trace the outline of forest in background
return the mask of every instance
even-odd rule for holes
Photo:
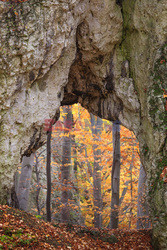
[[[83,108],[78,104],[62,107],[60,113],[60,117],[57,123],[52,126],[51,153],[51,201],[50,201],[52,221],[59,222],[67,222],[73,224],[91,226],[100,228],[103,227],[113,228],[112,223],[112,216],[118,220],[113,224],[121,229],[126,228],[132,229],[136,228],[138,219],[139,220],[148,222],[147,208],[145,204],[145,187],[141,187],[138,191],[139,172],[144,170],[141,166],[139,154],[139,146],[134,134],[124,127],[96,117]],[[28,206],[28,210],[39,217],[46,219],[47,215],[46,205],[47,185],[47,173],[46,169],[47,163],[47,148],[45,143],[35,154],[34,166],[32,169],[32,179],[30,172],[29,177],[29,185],[26,187],[30,190]],[[117,169],[120,164],[120,173],[117,171],[116,181],[111,182],[112,175],[114,151],[113,142],[113,135],[115,131],[119,132],[120,129],[120,153],[117,151]],[[19,191],[19,177],[24,169],[23,165],[19,167],[15,180],[17,194]],[[112,189],[116,189],[117,201],[114,203],[112,196]],[[145,211],[141,214],[139,213],[140,207],[144,205]],[[144,224],[140,224],[139,228],[143,228],[148,227],[148,223]],[[47,131],[50,120],[45,121],[45,128]],[[139,195],[140,191],[143,194]]]

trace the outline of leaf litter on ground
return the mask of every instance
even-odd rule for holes
[[[39,249],[63,249],[61,250],[68,249],[75,250],[82,249],[80,250],[95,249],[99,250],[102,249],[127,250],[154,249],[151,245],[151,230],[124,230],[118,229],[114,230],[90,228],[86,227],[68,224],[55,224],[47,223],[40,219],[39,219],[32,215],[23,211],[9,207],[6,205],[0,205],[0,249],[30,249],[34,250]]]

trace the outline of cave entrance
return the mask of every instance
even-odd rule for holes
[[[118,157],[120,162],[120,175],[115,176],[119,179],[119,188],[117,185],[113,187],[119,195],[119,206],[111,200],[112,194],[112,182],[113,150],[114,150],[113,143],[114,128],[113,123],[95,116],[91,114],[79,104],[61,107],[59,120],[52,126],[52,156],[51,160],[52,174],[52,197],[51,201],[52,211],[52,217],[54,221],[58,222],[62,221],[62,207],[67,205],[68,214],[67,219],[71,223],[89,226],[96,226],[107,227],[111,227],[111,205],[118,215],[118,228],[147,228],[150,226],[147,203],[145,199],[146,181],[146,176],[140,162],[138,142],[134,134],[123,126],[119,126],[120,153]],[[46,144],[36,152],[30,196],[30,203],[29,207],[31,212],[46,218],[45,200],[46,192]],[[45,130],[48,130],[47,124],[47,120]],[[98,220],[97,225],[95,220]]]

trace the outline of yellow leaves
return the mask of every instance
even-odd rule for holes
[[[58,140],[62,142],[64,136],[72,138],[75,142],[76,147],[72,146],[72,166],[76,160],[79,163],[77,167],[77,183],[80,200],[80,207],[87,226],[93,226],[93,218],[94,214],[93,201],[93,175],[92,175],[94,163],[98,163],[102,168],[97,171],[97,175],[101,178],[101,191],[103,199],[103,209],[102,214],[104,226],[108,226],[110,215],[111,193],[111,174],[113,158],[113,152],[112,123],[108,121],[103,120],[103,129],[101,132],[101,136],[92,136],[92,131],[89,113],[78,104],[72,106],[74,125],[70,130],[64,130],[65,125],[63,118],[66,114],[61,107],[61,115],[58,123],[55,127],[55,129],[52,134],[55,141]],[[133,133],[127,129],[121,126],[121,167],[120,190],[120,195],[122,195],[125,188],[127,188],[127,191],[123,201],[119,209],[120,217],[122,216],[125,222],[121,222],[120,228],[129,224],[129,214],[121,215],[125,206],[128,205],[131,200],[131,194],[130,185],[126,183],[129,182],[132,176],[133,184],[133,201],[134,205],[137,201],[137,183],[139,174],[140,162],[138,152],[138,144]],[[58,191],[67,189],[60,184],[61,182],[60,168],[57,166],[61,166],[61,152],[60,147],[53,156],[52,166],[57,168],[59,172],[53,172],[54,186]],[[94,160],[94,153],[98,154],[98,150],[101,151],[100,157]],[[72,184],[68,184],[68,189],[73,189]],[[137,206],[133,210],[133,214],[136,215]],[[78,210],[78,208],[72,204],[73,210]],[[41,164],[45,165],[45,160],[41,160]],[[130,168],[131,164],[133,166],[132,171]],[[162,178],[164,178],[164,171],[162,174]],[[59,156],[60,160],[56,161]],[[132,158],[132,153],[133,155],[133,161]]]

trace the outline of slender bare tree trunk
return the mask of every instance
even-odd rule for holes
[[[148,205],[146,199],[146,190],[147,188],[146,175],[145,171],[142,165],[140,167],[140,171],[138,185],[138,203],[137,218],[138,216],[137,223],[137,229],[145,229],[150,227],[150,222],[149,218]]]
[[[64,121],[64,133],[63,144],[62,157],[61,176],[62,189],[61,200],[62,205],[61,214],[61,221],[65,223],[69,222],[69,203],[68,205],[69,194],[68,187],[70,175],[71,159],[71,144],[72,142],[69,133],[72,128],[72,113],[71,108],[70,106],[66,106],[63,108],[64,114],[65,112]]]
[[[80,198],[78,182],[78,165],[79,165],[77,157],[77,145],[75,141],[75,135],[73,135],[73,156],[74,160],[73,173],[74,177],[73,175],[74,181],[73,179],[74,185],[74,192],[76,193],[75,198],[76,196],[76,204],[78,208],[77,211],[77,224],[80,225],[84,225],[84,219],[81,212]]]
[[[40,174],[39,167],[39,162],[37,154],[35,154],[36,161],[35,164],[34,169],[35,167],[35,171],[37,183],[36,200],[37,210],[38,210],[38,214],[39,216],[41,211],[39,197],[41,188],[40,184],[40,180],[39,175]]]
[[[118,228],[119,218],[119,202],[120,184],[120,125],[117,121],[113,123],[113,162],[111,176],[111,188],[112,192],[111,203],[111,208],[110,227],[111,229],[115,229]]]
[[[47,221],[50,222],[51,222],[51,135],[52,133],[51,128],[50,128],[47,135],[47,164],[46,168],[47,184],[47,190],[46,205]]]
[[[101,140],[100,136],[102,128],[102,125],[103,121],[99,117],[95,118],[95,116],[91,114],[91,124],[92,132],[94,139],[93,154],[94,152],[94,159],[93,178],[93,187],[94,205],[94,227],[99,228],[101,228],[102,224],[102,206],[101,187],[101,151],[98,147],[99,145],[99,141]]]
[[[50,222],[51,222],[51,145],[52,129],[52,125],[59,119],[59,115],[60,115],[59,111],[57,111],[54,117],[50,122],[49,128],[47,132],[47,159],[46,168],[47,184],[47,188],[46,205],[47,221]]]
[[[21,173],[18,186],[17,192],[17,196],[19,204],[19,209],[26,211],[28,210],[28,203],[30,187],[31,183],[32,171],[34,160],[34,153],[33,153],[29,156],[23,156],[22,163]]]
[[[133,184],[132,173],[132,169],[131,167],[130,174],[130,194],[131,198],[130,211],[129,226],[129,230],[131,227],[132,220],[133,214],[133,210],[132,212],[133,206],[132,208],[133,204]],[[132,153],[132,167],[133,165],[133,159],[134,155]]]
[[[89,160],[88,161],[87,147],[84,143],[85,156],[88,168],[88,171],[91,177],[93,176],[93,172],[92,167]],[[78,108],[78,112],[79,120],[81,123],[81,127],[83,131],[83,125],[81,121],[80,112],[79,105]]]

